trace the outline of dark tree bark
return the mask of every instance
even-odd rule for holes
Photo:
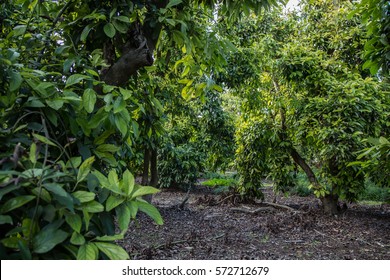
[[[148,185],[149,175],[150,157],[150,151],[147,147],[146,149],[145,147],[144,154],[143,171],[141,185],[145,186]]]
[[[151,162],[150,160],[151,166],[150,164],[151,176],[150,185],[154,187],[156,187],[158,184],[158,177],[157,160],[157,150],[155,147],[151,152]]]

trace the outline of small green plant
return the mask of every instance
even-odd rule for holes
[[[365,185],[366,186],[363,192],[359,195],[358,200],[361,201],[386,202],[390,202],[390,193],[389,189],[384,188],[380,187],[369,180],[366,180]]]
[[[226,186],[229,187],[236,186],[238,182],[235,179],[231,178],[224,179],[222,178],[216,178],[208,180],[207,180],[203,182],[202,181],[202,185],[212,187]]]

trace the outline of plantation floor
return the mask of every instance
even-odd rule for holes
[[[121,245],[126,249],[133,259],[156,259],[160,260],[169,259],[390,259],[390,205],[372,206],[354,204],[348,205],[348,210],[336,217],[326,216],[321,213],[319,201],[314,197],[301,197],[293,196],[288,198],[277,196],[277,204],[291,206],[299,211],[255,203],[249,204],[233,204],[228,199],[220,203],[221,197],[213,194],[208,188],[198,187],[195,192],[191,192],[183,210],[178,207],[185,197],[187,193],[171,190],[165,190],[155,196],[153,202],[161,212],[165,222],[163,226],[157,226],[145,215],[139,215],[139,219],[131,225],[130,229]],[[271,202],[274,196],[270,190],[266,190],[265,202]],[[265,207],[257,213],[248,213],[260,207]]]

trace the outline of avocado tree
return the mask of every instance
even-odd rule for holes
[[[0,191],[1,258],[50,259],[96,259],[100,258],[125,259],[130,256],[113,241],[123,237],[130,223],[139,210],[145,212],[158,224],[162,224],[162,219],[156,208],[141,197],[158,191],[151,187],[142,187],[135,183],[131,160],[148,145],[143,142],[154,143],[152,138],[146,139],[145,135],[158,131],[158,123],[147,124],[143,116],[161,116],[160,105],[156,97],[160,91],[155,86],[135,91],[136,80],[147,79],[139,71],[145,67],[148,73],[155,72],[156,60],[169,60],[171,50],[180,55],[172,71],[183,79],[192,74],[209,75],[212,67],[220,67],[224,62],[224,51],[228,46],[226,42],[219,43],[218,37],[198,23],[212,22],[215,14],[229,18],[238,17],[243,10],[248,13],[273,4],[278,1],[126,1],[122,0],[108,1],[49,1],[27,0],[13,1],[7,0],[0,3],[0,79],[0,114],[1,126]],[[196,96],[196,84],[189,81],[179,87],[183,94]],[[120,229],[118,234],[115,221]]]
[[[238,130],[237,168],[241,176],[241,187],[243,192],[261,197],[259,187],[263,178],[268,175],[274,182],[275,187],[280,190],[288,190],[294,183],[293,173],[296,167],[300,167],[306,174],[316,195],[322,200],[325,213],[337,213],[337,201],[341,198],[353,201],[364,186],[364,177],[359,167],[348,164],[356,158],[356,153],[365,147],[364,138],[373,135],[388,134],[388,98],[384,95],[386,82],[370,75],[370,73],[362,69],[363,62],[362,53],[367,38],[361,20],[358,16],[348,18],[353,6],[348,0],[341,3],[325,1],[304,1],[300,13],[283,16],[274,15],[278,20],[261,19],[269,24],[257,24],[246,23],[241,30],[234,30],[243,34],[253,34],[247,31],[259,26],[268,27],[267,32],[258,32],[257,38],[248,45],[241,46],[241,51],[234,56],[230,65],[226,84],[234,88],[238,95],[244,98],[243,106],[242,125]]]

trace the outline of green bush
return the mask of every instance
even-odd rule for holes
[[[160,187],[166,188],[171,187],[182,187],[186,188],[194,184],[199,177],[200,172],[203,170],[202,162],[203,154],[199,153],[196,149],[189,144],[184,144],[179,146],[175,146],[168,142],[162,149],[160,149],[158,161],[158,170],[160,178],[159,183]]]

